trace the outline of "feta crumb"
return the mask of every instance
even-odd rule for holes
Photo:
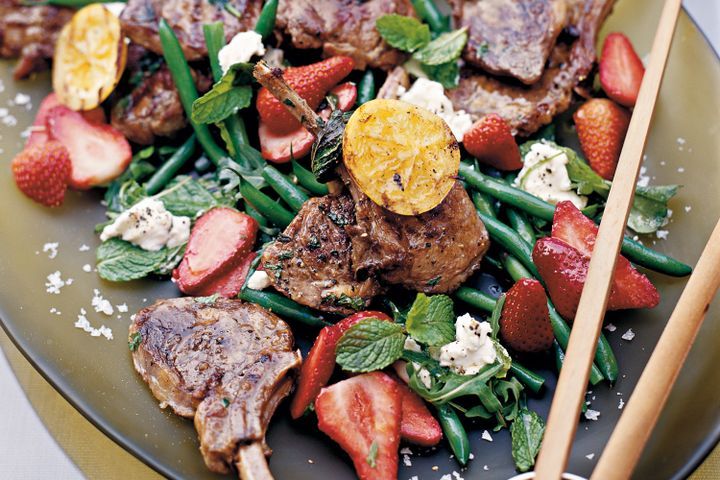
[[[29,95],[22,93],[17,93],[13,100],[14,104],[17,105],[23,105],[27,104],[31,101],[31,97]]]
[[[121,313],[125,313],[128,312],[128,307],[126,303],[122,303],[124,304],[116,305],[117,310]]]
[[[619,399],[618,408],[620,410],[622,410],[625,404],[624,400],[621,398]]]
[[[440,468],[436,465],[433,465],[431,468],[431,470],[436,471],[440,470],[438,469]]]
[[[419,477],[417,475],[413,475],[409,480],[419,480]]]
[[[94,308],[96,312],[105,314],[109,316],[113,314],[114,310],[111,303],[101,295],[98,289],[94,289],[94,295],[91,301],[91,304]]]
[[[486,430],[484,430],[481,437],[484,440],[489,442],[493,442],[493,439],[490,433]]]
[[[467,313],[457,318],[455,326],[456,334],[455,341],[441,347],[439,360],[441,366],[446,366],[460,375],[475,375],[486,365],[494,363],[497,356],[495,345],[489,337],[491,327],[488,322],[479,322]]]
[[[255,270],[247,281],[247,288],[254,290],[263,290],[270,286],[271,282],[267,272],[260,270]]]
[[[588,460],[594,460],[592,459],[596,456],[594,455],[596,454],[592,453],[585,456]]]
[[[49,252],[48,257],[48,258],[53,259],[57,256],[58,252],[59,243],[57,242],[48,242],[50,243],[45,243],[43,246],[43,253],[45,253]]]
[[[409,456],[410,455],[405,454],[404,456],[403,454],[403,464],[408,467],[410,467],[412,466],[412,462]]]
[[[308,459],[308,463],[310,464],[314,464],[314,461],[312,459]]]
[[[46,292],[52,294],[60,294],[60,289],[67,285],[71,285],[73,279],[69,278],[66,280],[62,280],[60,271],[55,271],[47,276],[47,280],[45,284],[46,288]]]
[[[598,421],[600,414],[600,412],[592,409],[587,409],[584,415],[586,419],[594,421]]]
[[[628,341],[632,341],[635,337],[636,334],[635,334],[631,328],[630,327],[621,337],[622,339]]]
[[[81,252],[89,251],[90,249],[91,248],[87,245],[86,244],[82,244],[79,248],[78,250]]]
[[[445,474],[440,477],[440,480],[452,480],[452,478],[450,474]]]
[[[682,137],[678,137],[676,140],[676,143],[679,145],[685,145],[686,141],[687,140]]]
[[[668,237],[669,231],[665,230],[657,230],[656,233],[657,238],[659,239],[666,240]]]
[[[87,273],[93,272],[92,271],[92,266],[89,264],[85,264],[84,266],[83,264],[82,270]]]
[[[247,63],[254,56],[263,56],[265,53],[265,48],[262,41],[262,36],[256,32],[252,31],[238,32],[228,44],[221,48],[218,54],[218,59],[224,75],[235,63]]]
[[[609,332],[613,332],[617,330],[617,328],[614,324],[610,323],[608,323],[605,327],[605,329],[609,331]]]
[[[424,78],[418,78],[407,92],[403,93],[399,100],[401,100],[426,109],[434,113],[443,119],[447,123],[458,142],[462,142],[464,135],[472,126],[473,122],[471,116],[463,110],[455,111],[451,100],[445,95],[445,91],[441,83]]]

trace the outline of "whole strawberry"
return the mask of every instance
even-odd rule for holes
[[[316,110],[328,92],[353,70],[354,64],[352,58],[344,56],[335,56],[320,62],[300,67],[289,67],[282,74],[284,81],[306,101],[312,110]],[[300,123],[279,100],[274,97],[264,86],[259,91],[256,104],[261,120],[275,133],[287,133],[298,128]]]
[[[51,140],[43,143],[39,143],[29,146],[15,157],[12,162],[13,176],[18,187],[25,195],[46,206],[53,207],[60,206],[63,202],[69,179],[72,171],[72,167],[68,151],[63,145],[56,141]]]
[[[503,171],[520,170],[523,166],[519,148],[513,137],[511,129],[505,120],[496,114],[488,114],[473,124],[469,131],[464,134],[463,141],[466,150],[481,162]]]
[[[538,280],[525,278],[517,281],[507,293],[500,320],[500,333],[503,339],[510,347],[519,352],[526,352],[531,353],[545,351],[551,347],[554,336],[550,321],[546,295],[543,287]]]
[[[581,147],[592,169],[606,180],[612,180],[614,175],[630,120],[630,113],[609,99],[591,99],[582,105],[574,114],[574,119]]]

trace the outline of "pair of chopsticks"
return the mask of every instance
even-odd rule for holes
[[[535,478],[546,480],[561,479],[570,454],[596,345],[602,326],[615,267],[633,197],[647,136],[681,5],[681,0],[666,0],[655,37],[648,66],[645,73],[599,230],[584,287],[572,330],[565,360],[560,374],[535,472]],[[612,436],[593,474],[593,479],[624,479],[630,477],[696,336],[710,301],[720,285],[720,221],[704,251]]]

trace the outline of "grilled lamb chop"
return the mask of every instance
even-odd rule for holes
[[[265,433],[270,419],[279,403],[292,390],[293,373],[301,364],[300,352],[293,350],[293,335],[286,323],[261,307],[237,300],[218,299],[213,302],[186,297],[159,301],[138,313],[130,328],[131,343],[139,334],[140,341],[132,355],[135,367],[163,407],[170,406],[176,414],[194,419],[200,442],[200,450],[209,469],[218,473],[229,473],[234,465],[243,479],[272,478],[265,460],[270,451],[265,442]]]
[[[538,82],[531,86],[524,86],[508,83],[471,69],[464,69],[457,89],[449,90],[448,94],[455,108],[464,110],[477,119],[488,113],[497,113],[507,121],[515,133],[525,136],[532,134],[542,126],[551,122],[554,116],[567,109],[572,98],[573,91],[591,72],[596,57],[595,43],[598,30],[612,8],[613,0],[589,0],[583,5],[577,2],[571,5],[570,18],[580,36],[569,46],[558,42],[551,55],[548,66]]]
[[[566,0],[454,0],[453,11],[457,24],[468,27],[469,38],[464,53],[465,60],[491,73],[511,76],[526,84],[532,84],[540,79],[547,60],[558,36],[566,24],[567,16]]]
[[[48,69],[48,60],[52,58],[56,41],[61,29],[71,18],[74,12],[72,9],[52,6],[24,6],[22,1],[16,0],[0,0],[0,58],[21,58],[13,71],[15,80],[25,78],[34,72]]]
[[[369,0],[365,1],[349,0],[280,0],[278,9],[276,26],[282,32],[289,36],[294,47],[301,49],[322,49],[325,56],[344,55],[354,58],[356,69],[364,69],[368,66],[389,70],[402,62],[404,55],[399,51],[389,46],[381,37],[375,27],[376,20],[386,14],[396,14],[408,16],[416,16],[410,0]]]
[[[374,296],[380,292],[380,287],[373,278],[357,279],[352,265],[351,242],[344,228],[355,222],[354,206],[349,196],[344,194],[339,196],[327,196],[308,200],[293,221],[276,241],[265,250],[262,259],[263,267],[269,276],[274,288],[301,304],[324,311],[343,314],[349,314],[366,306]]]
[[[427,293],[446,293],[455,290],[476,270],[489,246],[488,236],[484,225],[477,215],[470,199],[459,181],[439,206],[418,216],[405,216],[396,214],[377,205],[356,188],[352,180],[348,180],[350,191],[356,203],[356,225],[345,227],[352,241],[352,264],[357,275],[378,275],[384,282]]]
[[[226,40],[229,40],[239,32],[253,29],[262,7],[263,0],[231,0],[223,1],[201,0],[129,0],[120,17],[124,33],[133,41],[158,54],[163,54],[158,34],[158,22],[162,17],[167,21],[177,36],[187,60],[197,60],[207,56],[207,50],[202,29],[203,25],[220,21],[224,24]]]

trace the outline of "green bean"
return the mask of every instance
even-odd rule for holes
[[[456,290],[454,294],[456,298],[474,307],[484,311],[490,313],[495,309],[496,299],[478,290],[466,286],[462,286]]]
[[[487,195],[477,191],[472,191],[472,200],[477,210],[484,214],[497,219],[497,216],[491,199]]]
[[[556,366],[559,373],[565,360],[565,353],[562,348],[557,341],[553,341],[553,348],[555,356]],[[593,365],[590,372],[589,381],[592,385],[596,385],[603,381],[604,377],[600,371]]]
[[[532,247],[508,226],[496,219],[482,213],[478,211],[478,214],[483,222],[492,240],[497,242],[507,251],[519,259],[522,263],[532,274],[534,278],[540,277],[532,260]]]
[[[541,389],[545,381],[545,378],[514,361],[511,364],[510,370],[520,382],[532,390],[533,392],[538,393]]]
[[[292,159],[292,166],[293,172],[297,179],[300,185],[315,195],[327,195],[329,192],[327,185],[317,181],[313,173],[309,170],[305,168],[296,161]]]
[[[482,174],[465,163],[460,163],[460,175],[472,188],[492,196],[502,202],[515,207],[531,215],[542,219],[551,223],[554,213],[554,206],[528,193]],[[625,236],[622,246],[622,253],[634,263],[649,269],[672,276],[680,277],[689,275],[692,271],[691,267],[673,258],[648,248],[636,242]]]
[[[595,363],[604,377],[612,383],[616,382],[619,370],[616,358],[606,337],[601,332],[597,345],[595,355]],[[561,348],[567,348],[570,334],[570,327],[559,314],[550,300],[548,298],[548,305],[551,323],[555,336],[563,347]],[[505,256],[503,259],[503,265],[513,280],[517,281],[522,278],[533,278],[532,276],[517,259],[511,256]]]
[[[375,98],[376,94],[376,89],[374,76],[372,70],[368,69],[364,74],[358,85],[358,89],[356,105],[359,106]]]
[[[462,465],[466,465],[469,459],[470,453],[470,442],[466,431],[463,425],[453,407],[448,404],[435,405],[438,413],[438,418],[444,434],[458,462]]]
[[[507,208],[505,211],[510,226],[530,245],[534,246],[536,239],[535,232],[533,227],[526,217],[524,213],[512,208]]]
[[[162,165],[143,186],[148,195],[154,195],[165,187],[175,175],[182,166],[191,158],[195,151],[196,143],[196,137],[193,133]]]
[[[268,227],[269,223],[267,219],[263,216],[250,204],[246,203],[245,206],[245,213],[253,218],[257,221],[260,226],[264,227]]]
[[[199,96],[188,65],[177,37],[165,19],[161,19],[159,26],[159,35],[165,60],[175,84],[185,112],[197,136],[197,140],[203,148],[208,158],[216,165],[228,155],[215,141],[206,125],[193,122],[191,116],[193,103]]]
[[[263,177],[280,198],[284,200],[290,208],[297,212],[301,209],[303,205],[309,198],[306,194],[290,181],[279,171],[271,165],[266,165],[261,173]]]
[[[427,23],[432,31],[436,33],[443,33],[450,30],[449,18],[441,13],[433,0],[412,0],[412,3],[418,16]]]
[[[285,228],[291,223],[295,215],[279,205],[273,200],[244,179],[240,179],[240,192],[244,200],[249,203],[266,218],[278,227]]]
[[[214,81],[217,82],[222,78],[223,74],[219,61],[219,52],[225,44],[224,26],[222,22],[215,22],[215,23],[203,25],[203,30]],[[247,144],[249,140],[243,119],[236,112],[223,120],[223,124],[226,130],[231,144],[234,151],[238,153],[240,144]]]
[[[291,319],[312,327],[321,328],[331,324],[315,314],[309,309],[280,294],[273,292],[254,290],[245,287],[239,294],[239,298],[248,302],[254,303],[284,318]]]
[[[256,23],[254,30],[264,38],[268,37],[273,32],[276,21],[276,16],[278,5],[278,0],[267,0],[263,7]]]

